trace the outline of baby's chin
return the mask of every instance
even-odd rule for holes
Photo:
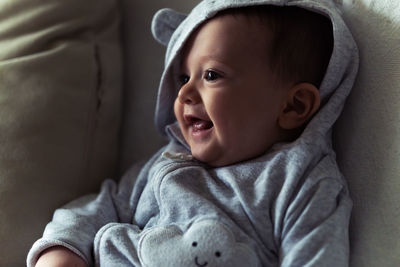
[[[233,164],[235,163],[223,157],[219,157],[215,155],[212,155],[204,153],[196,153],[196,151],[192,151],[192,155],[195,159],[212,167],[221,167]]]
[[[232,165],[248,160],[257,156],[259,155],[257,155],[244,157],[243,155],[234,157],[226,155],[223,155],[211,157],[210,155],[206,156],[201,154],[199,155],[195,153],[192,153],[192,155],[195,159],[208,165],[209,166],[216,168],[221,167]]]
[[[233,150],[223,150],[218,154],[213,151],[215,153],[204,153],[205,151],[202,151],[203,153],[199,153],[200,151],[192,151],[192,155],[195,159],[208,165],[214,168],[227,166],[237,164],[255,159],[262,156],[271,151],[272,145],[267,145],[269,146],[260,147],[260,149],[256,149],[245,151],[241,151],[243,150],[237,152]]]

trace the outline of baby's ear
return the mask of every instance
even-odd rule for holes
[[[167,46],[170,40],[172,35],[176,29],[187,16],[187,15],[178,12],[168,8],[166,8],[158,11],[154,16],[152,22],[152,33],[155,39],[163,45]]]
[[[278,121],[280,127],[286,130],[290,130],[298,128],[304,125],[315,114],[318,109],[320,105],[320,97],[319,90],[313,85],[309,83],[301,83],[292,87],[289,91],[282,110],[280,115]]]

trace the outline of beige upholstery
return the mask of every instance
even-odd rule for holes
[[[354,203],[351,228],[351,245],[352,249],[351,266],[358,267],[391,267],[400,266],[400,104],[400,2],[388,0],[346,0],[344,4],[344,13],[360,49],[360,69],[358,79],[337,127],[335,139],[337,147],[338,160],[349,183]]]
[[[40,236],[54,209],[73,198],[90,191],[96,191],[101,180],[114,175],[116,168],[118,141],[121,114],[121,53],[119,41],[119,9],[115,0],[88,1],[70,0],[66,1],[40,0],[0,0],[0,248],[0,266],[24,266],[26,255],[33,241]]]

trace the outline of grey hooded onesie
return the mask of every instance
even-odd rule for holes
[[[358,53],[356,45],[335,4],[326,0],[204,0],[188,16],[166,9],[160,11],[154,16],[152,29],[156,39],[168,46],[164,71],[161,80],[156,111],[156,124],[160,131],[170,139],[169,144],[157,153],[143,167],[133,166],[117,185],[113,180],[104,181],[100,194],[84,197],[72,202],[55,212],[53,219],[47,226],[42,238],[35,242],[28,255],[27,266],[34,266],[41,252],[47,248],[57,245],[65,246],[82,257],[89,265],[104,266],[140,266],[153,267],[224,266],[228,267],[259,266],[347,266],[349,259],[348,225],[352,205],[346,183],[337,166],[331,140],[332,128],[340,113],[353,84],[358,69]],[[257,158],[223,167],[214,168],[194,159],[177,126],[173,112],[173,103],[179,87],[176,77],[183,45],[195,28],[221,10],[250,5],[264,5],[297,6],[322,14],[331,19],[334,37],[333,53],[320,89],[322,107],[309,123],[299,138],[292,143],[277,143],[263,155]]]

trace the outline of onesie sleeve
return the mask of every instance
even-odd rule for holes
[[[347,187],[344,182],[336,178],[325,178],[314,181],[306,182],[303,187],[297,189],[290,204],[287,209],[283,221],[284,221],[281,234],[280,257],[280,266],[284,267],[295,266],[325,266],[329,267],[344,266],[348,266],[349,262],[349,245],[348,228],[352,204]]]
[[[93,257],[92,252],[94,239],[99,229],[105,225],[112,222],[131,223],[134,215],[137,203],[141,195],[147,184],[147,176],[146,167],[149,163],[140,171],[142,165],[136,165],[129,170],[121,179],[118,185],[114,180],[107,180],[103,182],[99,195],[89,195],[76,200],[55,211],[52,221],[48,223],[41,239],[37,240],[33,245],[28,254],[27,263],[28,267],[35,265],[41,253],[46,249],[55,246],[63,246],[71,250],[84,259],[89,266],[93,266]]]

